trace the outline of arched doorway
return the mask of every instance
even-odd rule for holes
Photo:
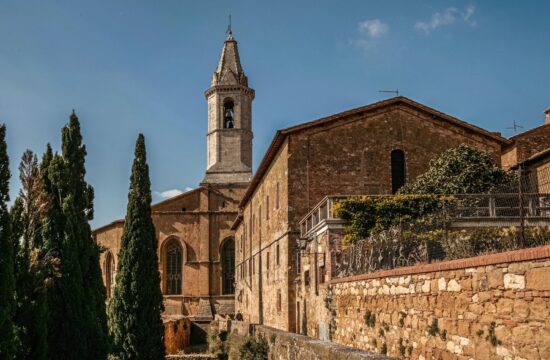
[[[235,290],[235,246],[233,238],[227,238],[223,243],[221,249],[221,255],[222,277],[222,295],[227,295],[234,294]]]
[[[178,295],[182,294],[182,274],[183,252],[181,244],[175,239],[171,239],[166,243],[164,256],[165,266],[164,276],[165,288],[165,295]]]

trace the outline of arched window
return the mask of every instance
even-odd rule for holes
[[[222,294],[225,295],[230,294],[234,294],[235,290],[235,285],[234,281],[235,277],[235,249],[234,240],[231,238],[225,241],[222,245],[221,254],[222,276]]]
[[[234,104],[232,100],[229,99],[224,102],[224,110],[223,108],[224,118],[223,126],[225,129],[229,129],[234,128]]]
[[[172,239],[165,245],[165,293],[168,295],[177,295],[182,293],[182,263],[183,259],[182,252],[183,254],[182,247],[176,239]]]
[[[106,294],[108,300],[112,297],[115,283],[115,268],[114,259],[110,251],[109,250],[106,254],[105,259],[105,276],[106,282],[105,281]]]
[[[406,171],[405,154],[403,150],[398,149],[391,151],[391,169],[392,189],[392,193],[396,193],[405,183],[406,179]]]

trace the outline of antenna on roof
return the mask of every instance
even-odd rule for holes
[[[523,128],[523,126],[518,125],[515,121],[514,119],[513,124],[511,127],[506,127],[506,129],[513,129],[515,133],[516,132],[519,131],[517,130]]]
[[[399,90],[397,89],[393,90],[380,90],[377,92],[382,93],[392,93],[396,95],[394,96],[399,96]]]

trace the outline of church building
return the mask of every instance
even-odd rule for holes
[[[360,195],[391,194],[426,170],[431,159],[448,149],[466,144],[489,153],[497,164],[507,169],[530,159],[538,163],[550,145],[550,109],[546,111],[546,123],[510,139],[401,96],[396,97],[277,131],[254,176],[252,172],[252,104],[255,95],[242,68],[236,41],[229,32],[217,67],[205,95],[208,106],[207,161],[205,177],[198,188],[151,206],[157,237],[162,292],[165,302],[165,316],[185,316],[196,322],[206,323],[216,315],[236,315],[237,319],[289,331],[305,332],[304,318],[315,319],[315,313],[324,307],[323,303],[309,301],[304,292],[310,285],[309,269],[300,269],[305,264],[296,246],[300,239],[300,222],[327,195]],[[93,231],[98,244],[106,249],[100,260],[108,299],[112,295],[124,221],[120,219]],[[315,250],[311,268],[311,283],[324,287],[330,280],[328,257],[321,259]],[[313,329],[308,332],[319,337],[317,330]]]
[[[242,198],[252,177],[252,104],[255,94],[253,89],[248,86],[248,80],[241,65],[236,41],[230,33],[224,43],[220,60],[205,95],[208,106],[207,165],[205,177],[198,188],[153,205],[152,214],[157,236],[161,279],[161,288],[165,301],[165,316],[182,315],[198,321],[209,321],[217,313],[224,315],[234,313],[234,303],[235,243],[231,226],[238,213],[238,204]],[[119,252],[124,223],[123,218],[95,230],[94,235],[99,245],[105,248],[100,260],[107,297],[111,297],[114,289]]]

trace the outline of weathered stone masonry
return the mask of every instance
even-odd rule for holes
[[[335,311],[333,341],[338,343],[372,351],[380,351],[384,344],[389,355],[415,359],[550,359],[550,246],[546,246],[472,258],[385,271],[331,281],[331,305]]]

